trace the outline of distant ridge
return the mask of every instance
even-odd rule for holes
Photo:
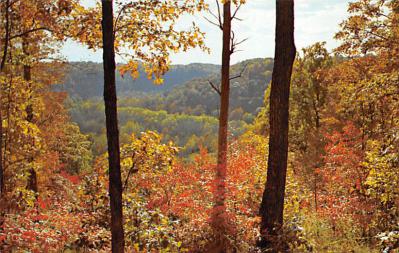
[[[154,85],[152,81],[147,79],[147,77],[142,68],[140,68],[140,77],[134,81],[128,73],[122,78],[118,72],[116,76],[117,84],[117,91],[119,96],[137,96],[138,94],[151,92],[152,93],[157,93],[169,90],[188,81],[196,78],[205,77],[219,72],[219,65],[196,63],[192,63],[187,65],[172,65],[170,70],[164,77],[165,82],[161,85]],[[66,76],[62,85],[56,85],[55,89],[58,91],[67,91],[72,99],[87,99],[102,96],[103,88],[102,89],[103,79],[103,71],[101,63],[87,62],[70,62],[66,68]]]

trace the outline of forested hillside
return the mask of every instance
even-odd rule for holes
[[[123,100],[119,105],[119,114],[120,134],[121,142],[125,144],[131,141],[131,135],[140,136],[141,133],[147,131],[155,131],[162,134],[164,141],[172,141],[180,148],[179,155],[187,158],[187,157],[198,152],[200,148],[205,148],[210,152],[215,152],[217,145],[217,137],[216,133],[217,127],[217,118],[205,115],[198,116],[185,114],[171,114],[163,110],[155,111],[129,105],[125,105]],[[104,122],[105,122],[104,107],[102,103],[98,101],[87,100],[89,101],[75,102],[70,106],[69,111],[73,121],[77,122],[82,132],[91,136],[93,143],[93,151],[96,155],[100,155],[106,151],[106,140]],[[233,120],[230,126],[231,139],[235,139],[243,133],[247,127],[247,123],[240,120]]]
[[[219,69],[217,65],[207,64],[199,64],[193,63],[186,65],[172,65],[169,71],[163,76],[164,81],[162,85],[155,85],[152,81],[148,79],[143,67],[144,66],[139,65],[139,76],[137,79],[133,79],[129,73],[124,74],[123,76],[117,71],[116,81],[118,94],[122,97],[133,97],[140,96],[144,93],[159,93],[170,90],[175,87],[183,84],[186,82],[196,78],[206,77],[218,73]],[[54,89],[58,91],[65,91],[74,99],[80,99],[101,98],[103,94],[103,66],[101,63],[87,62],[73,62],[65,64],[65,77],[61,84],[55,86]]]
[[[217,120],[219,104],[217,92],[210,86],[209,81],[217,83],[220,78],[219,74],[210,71],[218,66],[199,64],[192,64],[185,66],[172,66],[172,70],[164,77],[165,83],[158,87],[145,77],[140,78],[133,81],[131,77],[123,78],[117,78],[117,88],[120,98],[118,103],[120,112],[119,120],[121,135],[121,140],[124,144],[129,141],[131,132],[137,135],[146,130],[156,131],[163,134],[165,140],[172,140],[182,149],[180,154],[186,156],[198,150],[199,146],[206,147],[211,153],[216,151],[216,138]],[[102,72],[99,64],[91,63],[75,63],[73,68],[67,65],[68,71],[63,85],[58,85],[56,89],[63,89],[67,91],[70,97],[69,108],[71,119],[79,125],[83,133],[91,135],[95,143],[94,150],[96,154],[104,153],[106,148],[104,108],[98,98],[93,93],[97,88],[100,93]],[[273,63],[272,59],[251,59],[232,66],[232,71],[235,78],[232,86],[230,111],[231,133],[235,137],[244,132],[245,125],[251,123],[261,108],[264,102],[264,92],[270,80]],[[184,73],[194,78],[180,84],[177,80],[184,80]],[[199,77],[208,71],[207,75],[201,78]],[[80,93],[87,94],[82,97]],[[209,68],[206,72],[203,68]],[[91,90],[85,93],[85,89]]]
[[[219,113],[219,97],[217,93],[208,82],[216,83],[220,82],[220,73],[194,79],[163,93],[139,98],[134,98],[128,99],[123,97],[123,95],[120,103],[124,105],[137,106],[155,110],[165,110],[171,113],[181,113],[197,115],[205,114],[217,117]],[[248,122],[258,113],[264,102],[264,93],[271,79],[271,75],[273,66],[273,59],[253,59],[238,63],[231,67],[232,77],[232,81],[230,103],[230,118],[236,120],[242,119]]]
[[[156,85],[146,77],[145,73],[141,72],[140,77],[134,80],[127,74],[122,78],[118,73],[116,81],[118,94],[120,98],[120,104],[124,106],[141,107],[152,110],[165,110],[171,113],[183,113],[193,115],[205,114],[214,116],[218,116],[218,95],[210,85],[209,81],[217,83],[220,79],[220,73],[217,65],[203,64],[173,65],[170,70],[163,78],[165,82],[161,85]],[[264,92],[271,78],[273,63],[272,59],[252,59],[231,66],[232,74],[235,78],[232,85],[231,96],[231,118],[238,120],[245,116],[247,120],[256,114],[263,104]],[[90,63],[73,63],[66,66],[66,74],[63,84],[55,86],[57,90],[67,91],[72,100],[77,101],[84,99],[98,99],[102,94],[102,64]]]

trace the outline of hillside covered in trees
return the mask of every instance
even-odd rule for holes
[[[179,153],[185,157],[198,149],[200,144],[211,152],[216,151],[217,144],[216,139],[217,120],[219,104],[218,95],[209,84],[209,80],[216,82],[220,76],[213,73],[201,78],[197,77],[203,73],[203,65],[191,64],[187,66],[177,66],[178,70],[187,68],[191,71],[183,70],[195,78],[183,83],[173,83],[181,73],[172,72],[164,77],[165,83],[160,86],[156,86],[145,79],[137,80],[137,86],[134,86],[135,80],[130,83],[123,83],[124,79],[117,79],[117,89],[119,97],[119,122],[122,142],[128,141],[131,133],[138,135],[146,130],[156,131],[162,134],[166,140],[172,140],[183,150]],[[233,137],[242,134],[261,109],[264,102],[263,95],[268,83],[263,80],[270,80],[273,60],[269,59],[253,59],[232,66],[232,70],[241,76],[232,84],[230,112],[231,127],[230,131]],[[105,122],[104,108],[99,98],[93,95],[85,99],[76,94],[86,89],[93,91],[99,86],[96,76],[101,76],[102,72],[77,72],[72,68],[65,78],[64,90],[68,92],[70,98],[69,109],[72,121],[78,123],[82,132],[91,135],[95,144],[94,152],[98,154],[106,151]],[[99,64],[89,63],[80,63],[87,67],[99,66]],[[136,87],[154,87],[153,91],[146,91]],[[126,85],[127,90],[122,88],[118,90],[118,86]],[[76,80],[72,86],[71,79]],[[87,80],[88,75],[94,77]],[[168,86],[164,87],[167,82]]]
[[[275,15],[274,58],[267,57],[238,33],[245,7],[256,0],[161,0],[157,1],[1,0],[0,8],[0,252],[111,252],[115,253],[132,252],[254,253],[275,252],[399,253],[399,2],[395,0],[347,0],[343,19],[335,32],[336,47],[330,49],[325,42],[315,41],[299,49],[305,41],[301,33],[318,25],[307,21],[308,27],[300,27],[303,16],[312,16],[304,8],[324,8],[324,15],[315,15],[321,24],[327,9],[335,14],[334,1],[312,1],[275,0],[275,5],[256,3],[249,15],[266,17],[272,8]],[[61,50],[70,40],[79,46],[102,52],[102,62],[66,62]],[[220,64],[193,63],[197,50],[220,59]],[[221,35],[216,37],[201,25],[186,20],[190,17],[202,17]],[[233,58],[239,50],[246,52],[255,50],[258,58],[243,60],[233,65]],[[177,53],[187,55],[188,64],[174,65],[172,60]],[[253,23],[249,32],[266,33],[263,26]],[[208,44],[217,39],[220,52],[213,52]],[[124,59],[123,63],[116,62],[117,56]],[[256,41],[264,47],[268,41]]]
[[[181,85],[190,80],[198,78],[205,77],[218,73],[218,66],[210,64],[197,64],[193,63],[188,65],[173,65],[163,78],[165,80],[162,85],[154,85],[152,81],[148,79],[142,66],[139,67],[140,76],[134,80],[130,74],[121,75],[118,71],[116,74],[117,90],[119,95],[123,97],[139,96],[143,93],[159,93],[170,90],[175,87]],[[71,98],[77,99],[102,98],[103,92],[103,67],[101,63],[87,62],[73,62],[67,64],[65,67],[66,74],[62,83],[62,84],[54,86],[54,89],[58,91],[65,91],[69,94]]]
[[[171,113],[183,113],[197,115],[203,114],[217,116],[219,103],[217,94],[209,84],[209,81],[218,82],[220,76],[217,65],[195,64],[172,66],[170,71],[163,77],[165,82],[161,85],[154,85],[142,72],[138,79],[133,80],[129,74],[123,77],[117,72],[116,85],[120,103],[126,106],[140,107],[152,110],[165,110]],[[263,104],[263,95],[270,80],[273,63],[272,59],[251,59],[232,66],[232,73],[237,76],[232,85],[230,111],[236,111],[234,119],[239,119],[244,112],[255,115]],[[102,95],[102,65],[97,63],[73,63],[65,67],[67,71],[63,83],[53,88],[58,91],[66,91],[71,99],[75,101],[84,100],[99,100]]]
[[[134,134],[138,136],[143,132],[150,130],[155,131],[162,134],[164,141],[173,141],[177,146],[181,148],[179,154],[183,156],[187,156],[198,152],[200,147],[206,148],[211,152],[215,152],[217,145],[217,137],[216,133],[217,127],[217,118],[212,116],[202,115],[199,116],[186,114],[172,114],[163,110],[155,111],[143,108],[126,105],[122,102],[119,107],[119,118],[121,142],[126,143],[130,141],[130,135]],[[75,103],[70,107],[70,114],[73,121],[77,122],[82,132],[90,135],[93,140],[93,152],[100,155],[106,151],[106,140],[104,122],[105,122],[104,107],[100,102],[90,101],[85,102]],[[245,121],[239,120],[231,121],[230,130],[232,137],[241,135],[246,129],[248,125]]]

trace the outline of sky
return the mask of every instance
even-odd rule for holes
[[[243,50],[233,54],[231,60],[233,64],[247,59],[255,58],[274,57],[275,5],[275,0],[247,0],[247,3],[241,7],[237,15],[242,21],[233,21],[233,30],[239,40],[244,39],[248,39],[237,49]],[[328,49],[332,49],[339,45],[339,41],[334,40],[334,34],[339,31],[339,25],[347,16],[347,7],[349,0],[295,0],[295,39],[297,50],[309,46],[317,42],[326,41]],[[206,34],[206,44],[211,50],[210,54],[203,52],[197,48],[186,52],[171,55],[172,64],[207,63],[220,64],[221,58],[222,33],[219,28],[209,23],[204,17],[212,18],[208,13],[202,13],[195,16],[186,16],[181,18],[178,28],[183,29],[189,27],[193,20]],[[102,54],[101,50],[94,52],[77,43],[68,41],[61,51],[62,55],[69,61],[88,61],[101,62],[102,58]],[[93,6],[97,0],[82,0],[83,4],[87,6]],[[216,11],[216,6],[213,0],[207,0],[212,10]],[[117,62],[122,62],[117,56]]]

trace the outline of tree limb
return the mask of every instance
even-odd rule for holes
[[[138,171],[137,167],[136,169],[135,167],[136,163],[137,162],[133,161],[133,164],[129,170],[128,174],[123,185],[122,192],[127,188],[129,178],[131,174],[139,172]],[[136,153],[133,153],[132,160],[134,160],[135,154]]]
[[[210,23],[216,26],[221,29],[223,28],[218,24],[216,22],[212,21],[206,17],[204,16],[205,19]]]
[[[246,68],[248,64],[249,63],[246,63],[243,68],[240,72],[240,73],[235,76],[229,78],[230,81],[238,78],[242,77],[242,75]]]
[[[42,30],[47,31],[52,33],[53,31],[50,29],[46,27],[37,27],[39,28],[35,28],[28,30],[27,30],[18,34],[11,36],[10,36],[9,40],[13,40],[13,39],[22,37],[29,34],[30,33],[31,33]]]
[[[220,96],[221,96],[221,92],[219,88],[215,85],[214,85],[212,81],[208,80],[208,81],[210,85],[219,95]]]
[[[239,20],[241,19],[236,18],[236,15],[238,11],[242,5],[242,3],[240,3],[235,10],[231,18],[231,20],[235,19],[235,18]]]
[[[221,28],[223,29],[223,24],[224,20],[222,23],[221,13],[220,6],[218,0],[215,0],[217,5],[218,16],[218,20]]]
[[[217,9],[218,15],[215,14],[211,11],[208,12],[213,16],[211,17],[214,17],[215,18],[217,22],[211,20],[204,16],[205,19],[210,23],[216,26],[222,30],[223,30],[223,22],[222,22],[220,6],[218,0],[215,0],[217,5]]]

